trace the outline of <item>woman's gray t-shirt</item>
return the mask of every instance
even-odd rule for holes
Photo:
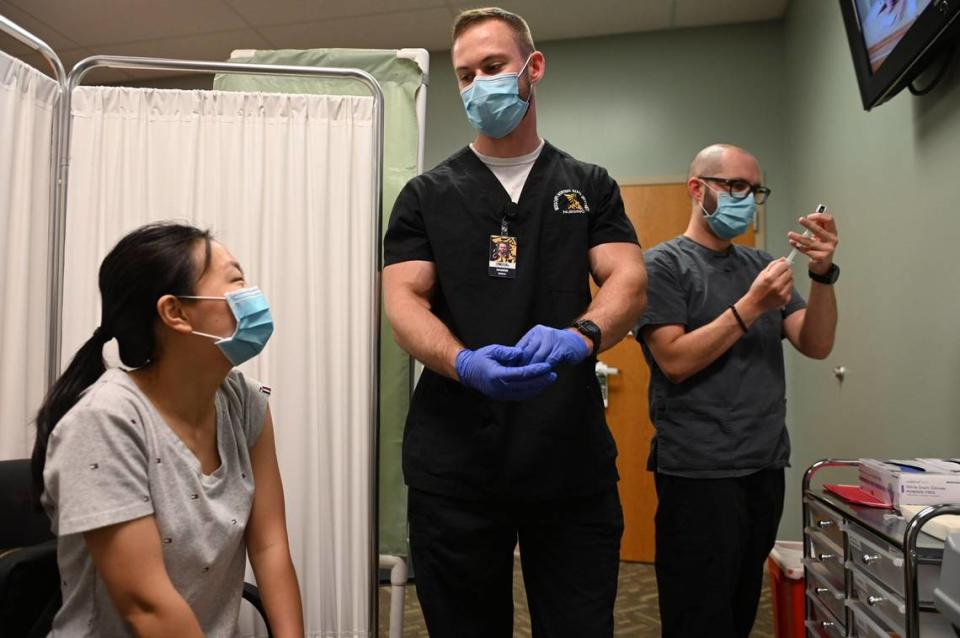
[[[262,430],[270,389],[247,379],[237,370],[231,372],[216,394],[217,442],[221,466],[211,474],[203,475],[199,460],[173,432],[126,371],[111,368],[98,379],[56,426],[49,440],[44,476],[45,491],[42,500],[58,538],[58,555],[63,603],[54,621],[51,636],[134,636],[132,631],[119,614],[93,564],[82,533],[153,514],[161,537],[166,570],[174,586],[193,610],[206,637],[235,635],[245,566],[244,533],[253,502],[254,484],[249,452]],[[136,571],[136,563],[126,567]]]

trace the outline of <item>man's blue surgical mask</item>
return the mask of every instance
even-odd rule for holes
[[[700,207],[712,232],[721,239],[731,240],[747,231],[749,227],[753,222],[756,212],[756,204],[752,194],[742,199],[736,199],[726,192],[719,192],[717,196],[717,205],[714,213],[708,213],[701,202]],[[704,183],[704,188],[708,188]]]
[[[519,94],[519,78],[525,71],[533,54],[530,55],[518,73],[504,73],[493,76],[479,76],[469,85],[460,91],[468,120],[472,126],[485,135],[497,139],[505,137],[517,127],[529,108],[529,100],[523,100]]]
[[[236,367],[257,355],[262,351],[273,332],[274,328],[268,303],[263,293],[256,286],[229,292],[224,297],[208,296],[180,296],[186,299],[199,299],[226,300],[238,324],[232,336],[225,337],[194,331],[195,334],[217,340],[216,344],[231,363]]]

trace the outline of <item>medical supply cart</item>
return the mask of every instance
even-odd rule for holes
[[[894,511],[850,504],[812,482],[814,475],[824,468],[858,468],[859,461],[827,459],[817,462],[806,470],[803,480],[803,534],[805,577],[805,625],[808,638],[868,637],[952,638],[956,636],[948,621],[933,607],[933,588],[937,586],[944,543],[920,530],[926,522],[940,514],[960,514],[960,505],[940,505],[926,508],[907,521]]]

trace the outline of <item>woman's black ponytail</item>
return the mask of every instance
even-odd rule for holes
[[[49,391],[36,417],[36,438],[32,456],[32,464],[34,492],[37,497],[42,493],[43,483],[43,469],[45,461],[48,440],[55,426],[63,416],[77,401],[82,392],[101,376],[105,370],[102,349],[107,340],[103,330],[99,327],[76,353],[66,370],[60,376]]]
[[[210,264],[210,233],[191,226],[169,223],[145,225],[133,231],[120,240],[102,262],[99,273],[99,286],[102,302],[101,325],[76,353],[69,365],[48,392],[36,416],[36,438],[32,455],[32,468],[35,499],[38,503],[43,490],[43,474],[49,438],[60,420],[76,404],[83,392],[99,378],[106,369],[102,354],[104,343],[117,338],[121,361],[128,367],[139,368],[149,364],[154,349],[157,300],[165,294],[182,295],[192,294],[197,281]],[[196,257],[196,248],[201,240],[205,247],[202,260]]]

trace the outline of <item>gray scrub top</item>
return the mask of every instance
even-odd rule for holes
[[[134,636],[132,631],[119,614],[93,564],[83,539],[84,532],[153,514],[161,537],[166,570],[173,584],[193,610],[207,637],[235,635],[245,566],[245,529],[253,502],[254,486],[249,450],[260,436],[270,389],[245,379],[239,371],[233,370],[215,395],[218,449],[222,465],[212,473],[204,476],[198,459],[172,431],[133,380],[123,370],[109,369],[96,381],[56,426],[48,443],[42,501],[58,538],[58,554],[63,604],[55,618],[50,636]]]
[[[747,292],[757,275],[774,259],[767,253],[735,244],[723,252],[714,251],[682,235],[652,248],[645,253],[645,265],[648,275],[648,306],[635,332],[651,370],[649,390],[650,417],[656,431],[647,468],[666,474],[695,478],[723,478],[744,476],[760,470],[782,468],[789,464],[790,444],[785,422],[785,379],[782,343],[784,318],[807,305],[795,288],[786,308],[764,313],[732,347],[706,368],[681,383],[671,383],[657,365],[641,334],[644,327],[653,325],[682,324],[689,333],[713,321]]]

